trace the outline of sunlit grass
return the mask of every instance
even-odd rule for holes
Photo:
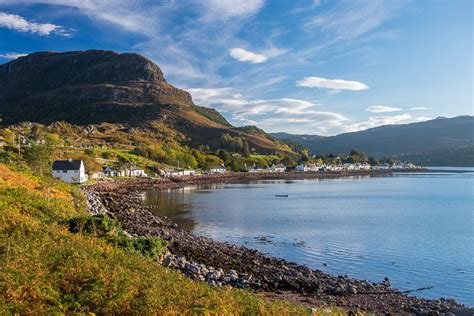
[[[227,288],[212,288],[205,283],[187,279],[178,272],[161,266],[138,252],[130,251],[107,239],[97,237],[93,234],[71,233],[68,225],[63,224],[67,218],[86,216],[77,192],[70,192],[77,187],[51,182],[52,187],[47,187],[38,179],[12,171],[0,164],[0,314],[41,314],[64,313],[133,314],[197,314],[218,315],[237,314],[300,315],[309,313],[306,308],[282,301],[269,301],[242,290]]]

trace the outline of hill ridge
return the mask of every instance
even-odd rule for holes
[[[474,166],[474,116],[463,115],[451,118],[439,118],[427,121],[396,125],[388,125],[380,126],[361,131],[344,133],[338,135],[325,137],[314,135],[300,135],[276,133],[269,134],[276,138],[288,138],[293,141],[298,142],[307,147],[311,153],[324,155],[331,154],[346,154],[352,149],[357,149],[377,158],[388,157],[412,161],[419,164],[428,165]]]
[[[192,146],[208,145],[215,148],[225,134],[240,138],[248,143],[250,148],[262,153],[287,152],[291,151],[288,147],[268,137],[265,133],[235,128],[216,110],[194,104],[190,92],[177,88],[167,82],[160,67],[151,60],[136,53],[120,53],[104,50],[87,50],[85,51],[53,52],[36,52],[9,62],[0,66],[0,114],[3,120],[2,125],[11,125],[27,121],[45,124],[62,121],[78,125],[100,124],[104,122],[134,126],[147,126],[148,122],[159,121],[183,133],[189,137]]]

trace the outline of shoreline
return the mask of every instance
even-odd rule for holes
[[[143,203],[142,192],[149,190],[166,190],[201,184],[262,180],[334,179],[355,176],[390,176],[394,172],[386,170],[371,171],[284,173],[231,173],[223,175],[209,175],[162,179],[139,178],[131,179],[110,180],[84,187],[90,212],[94,214],[106,213],[119,221],[125,231],[133,236],[156,236],[168,241],[170,254],[166,255],[161,263],[166,266],[180,270],[189,277],[207,282],[215,286],[230,286],[247,289],[265,297],[287,300],[311,307],[329,305],[335,305],[350,311],[366,311],[378,313],[453,313],[470,314],[474,311],[466,308],[453,300],[445,299],[432,300],[408,295],[391,287],[388,278],[380,283],[374,283],[364,280],[351,279],[344,276],[336,276],[282,259],[268,256],[249,248],[216,241],[206,237],[198,236],[180,228],[169,219],[155,216],[149,210]],[[404,172],[422,172],[427,170],[417,169]]]

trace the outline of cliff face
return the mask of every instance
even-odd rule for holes
[[[171,105],[183,107],[190,107],[194,105],[189,93],[174,87],[166,82],[159,67],[148,59],[137,54],[118,54],[113,51],[89,51],[60,53],[42,52],[32,54],[0,66],[0,112],[5,123],[15,123],[23,121],[31,121],[46,123],[62,120],[77,124],[99,123],[104,121],[117,122],[153,119],[153,117],[147,117],[147,113],[156,114],[161,106]]]
[[[16,124],[25,121],[48,124],[58,121],[65,121],[76,125],[99,124],[104,122],[117,123],[133,126],[145,126],[150,122],[158,120],[188,135],[193,145],[217,145],[221,136],[226,133],[246,139],[251,146],[261,152],[288,151],[266,136],[239,131],[231,126],[222,115],[215,110],[195,105],[189,93],[167,83],[160,68],[146,57],[133,53],[121,53],[99,50],[60,52],[36,52],[0,66],[0,114],[3,120],[2,125]]]

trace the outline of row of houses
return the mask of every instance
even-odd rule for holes
[[[74,160],[70,159],[68,160],[57,160],[53,162],[52,171],[52,177],[67,183],[83,183],[90,178],[86,172],[84,161],[80,160]],[[147,177],[145,170],[133,167],[114,169],[105,165],[102,172],[95,172],[91,173],[91,179],[94,179],[106,177]]]
[[[326,164],[322,165],[312,164],[301,164],[296,166],[295,171],[301,172],[336,171],[349,170],[381,170],[388,169],[392,170],[413,169],[417,168],[413,163],[401,163],[390,165],[386,164],[377,166],[372,166],[367,163],[346,163],[339,165],[334,165]],[[88,180],[88,176],[86,173],[84,162],[81,160],[58,160],[54,161],[52,169],[52,178],[59,179],[67,183],[82,183]],[[106,165],[101,172],[95,172],[91,174],[91,179],[107,177],[148,177],[144,169],[137,168],[132,166],[115,169]],[[251,168],[243,165],[247,172],[253,173],[260,172],[284,172],[289,169],[282,164],[274,164],[266,168],[262,168],[254,164]],[[169,170],[161,170],[159,174],[163,177],[170,177],[193,176],[197,174],[197,171],[190,169],[171,169]],[[225,165],[218,165],[213,167],[205,173],[216,174],[223,174],[227,172]]]
[[[282,164],[274,164],[271,166],[266,167],[268,168],[263,168],[255,164],[251,167],[247,167],[246,163],[245,165],[244,163],[244,170],[251,173],[262,172],[273,172],[271,173],[280,172],[285,172],[287,168]]]
[[[372,169],[379,170],[397,170],[416,169],[420,168],[420,167],[413,164],[414,163],[406,162],[402,162],[404,163],[388,164],[384,164],[372,167],[374,168]]]
[[[341,171],[346,170],[350,171],[359,170],[371,170],[371,165],[367,163],[354,163],[356,164],[349,163],[345,163],[343,164],[338,164],[334,165],[330,164],[325,164],[321,165],[315,164],[301,164],[296,166],[295,170],[299,172],[308,172],[329,171]]]
[[[402,163],[390,164],[385,164],[373,166],[367,163],[354,163],[334,164],[336,165],[328,164],[319,165],[315,164],[301,164],[296,166],[295,170],[299,172],[306,172],[329,171],[344,171],[367,170],[400,170],[415,169],[420,168],[412,163],[406,162]]]

